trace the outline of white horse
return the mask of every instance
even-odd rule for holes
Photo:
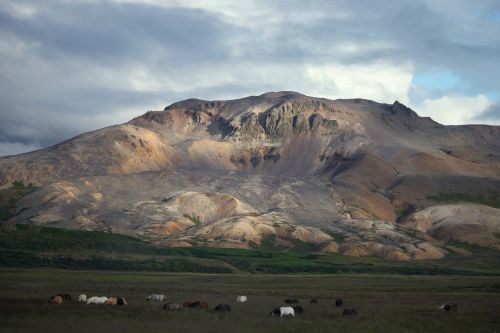
[[[153,294],[146,297],[147,302],[148,301],[163,302],[167,301],[165,295],[157,294]]]
[[[96,305],[102,304],[106,304],[108,298],[104,296],[100,297],[94,296],[87,299],[87,304],[98,304]]]
[[[295,317],[295,312],[293,308],[294,307],[281,307],[272,311],[271,314],[272,316],[276,316],[279,314],[281,318],[285,316],[290,316]]]
[[[236,300],[238,303],[242,303],[247,302],[247,297],[242,295],[243,296],[237,296]]]

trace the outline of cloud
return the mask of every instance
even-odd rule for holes
[[[21,0],[10,2],[0,0],[0,142],[24,145],[28,147],[45,147],[86,131],[125,121],[150,109],[161,109],[166,105],[185,98],[228,99],[258,94],[272,90],[296,90],[305,94],[333,98],[361,97],[391,103],[396,99],[430,113],[448,123],[460,123],[468,121],[496,122],[481,96],[489,96],[489,104],[495,104],[493,96],[500,91],[498,57],[500,53],[500,23],[497,19],[500,8],[498,1],[486,0],[480,2],[409,0],[393,2],[363,0],[354,2],[346,0],[326,1],[273,1],[257,0],[240,2],[229,0],[200,1],[196,0],[49,0],[45,1]]]
[[[406,104],[409,101],[408,94],[412,78],[412,69],[410,65],[400,66],[392,64],[376,63],[363,65],[351,65],[331,64],[324,66],[309,66],[304,77],[310,80],[310,86],[308,91],[315,91],[316,95],[334,98],[362,98],[379,100],[384,101],[391,101],[398,100]]]
[[[421,105],[413,107],[420,116],[427,116],[442,124],[449,125],[458,125],[476,123],[480,119],[486,119],[483,114],[494,104],[484,95],[478,95],[476,96],[445,96],[435,99],[426,99]]]
[[[18,154],[36,150],[41,148],[41,147],[34,145],[27,145],[17,142],[12,143],[6,142],[0,142],[0,156],[5,156]]]
[[[500,125],[500,103],[496,102],[498,103],[491,104],[482,112],[476,115],[473,119],[493,124]]]

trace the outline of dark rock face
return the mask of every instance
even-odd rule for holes
[[[310,116],[308,120],[309,124],[309,130],[312,131],[316,130],[320,127],[324,127],[328,129],[334,129],[337,125],[337,121],[335,120],[327,119],[323,118],[320,114],[316,113],[315,113]]]
[[[267,135],[272,138],[278,138],[290,135],[292,134],[292,118],[297,114],[297,110],[295,110],[286,105],[282,105],[282,106],[267,113],[262,115],[261,123],[263,126]]]
[[[252,112],[242,117],[240,131],[241,135],[246,137],[255,138],[260,137],[263,133],[264,135],[264,130],[260,125],[259,123],[257,114],[256,114]]]
[[[245,168],[251,166],[255,167],[263,162],[271,163],[275,163],[279,160],[281,156],[279,151],[279,147],[261,147],[257,148],[241,151],[239,155],[232,155],[230,159],[233,164],[240,167]]]
[[[242,117],[239,132],[244,137],[258,138],[264,134],[270,139],[278,139],[302,133],[306,133],[318,130],[319,128],[334,129],[337,125],[337,121],[323,118],[318,112],[314,112],[309,117],[310,110],[317,111],[316,109],[309,109],[308,106],[296,103],[287,103],[273,108],[259,115],[252,113],[247,114]]]

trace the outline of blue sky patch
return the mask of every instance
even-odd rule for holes
[[[415,74],[412,81],[412,84],[425,87],[431,89],[448,90],[453,88],[457,86],[460,81],[459,77],[450,71],[441,71],[437,72],[421,74]]]

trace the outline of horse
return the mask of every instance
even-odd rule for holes
[[[183,307],[182,304],[174,303],[167,303],[163,306],[163,310],[170,311],[178,311],[182,310]]]
[[[247,297],[242,295],[243,296],[237,296],[236,300],[238,303],[242,303],[247,302]]]
[[[271,316],[275,316],[279,315],[281,318],[285,316],[290,316],[295,317],[294,307],[280,307],[278,308],[277,308],[272,311],[271,312]]]
[[[53,296],[49,298],[49,303],[54,304],[62,304],[63,302],[63,298],[59,295],[55,295],[57,296]]]
[[[227,304],[219,304],[215,307],[214,311],[217,312],[231,312],[231,307]]]

